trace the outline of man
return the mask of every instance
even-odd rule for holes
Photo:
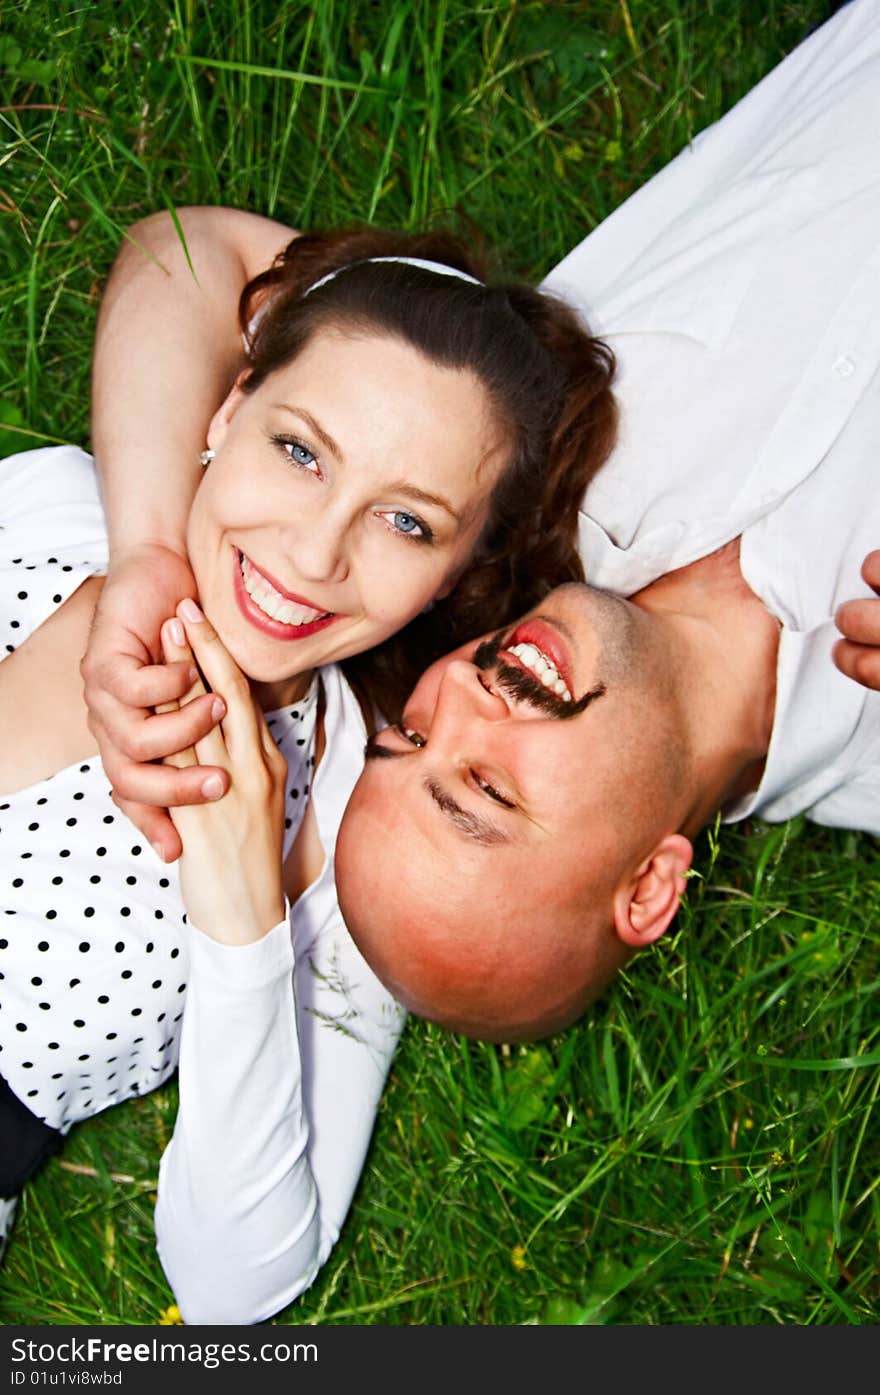
[[[471,1034],[506,1040],[551,1032],[575,1018],[637,949],[658,939],[674,916],[691,859],[691,838],[720,809],[728,820],[755,814],[777,821],[803,811],[821,823],[880,832],[880,696],[849,680],[878,686],[880,558],[880,493],[875,482],[879,419],[880,193],[872,121],[880,91],[880,7],[858,0],[807,41],[726,117],[602,225],[553,272],[546,283],[583,307],[618,356],[621,442],[587,493],[581,523],[587,574],[617,599],[581,587],[553,592],[532,619],[483,648],[470,647],[435,666],[416,688],[400,727],[379,736],[351,801],[337,847],[337,887],[345,919],[363,954],[398,998],[416,1011]],[[571,700],[549,695],[561,675]]]

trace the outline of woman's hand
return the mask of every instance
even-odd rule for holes
[[[81,669],[89,723],[117,804],[167,862],[180,856],[181,840],[168,814],[168,806],[220,798],[229,784],[226,769],[177,769],[150,763],[194,744],[211,730],[223,712],[210,694],[178,710],[178,700],[193,688],[193,666],[189,655],[171,664],[156,663],[161,656],[160,626],[184,596],[194,594],[195,584],[187,561],[171,547],[149,544],[127,550],[113,563],[104,584]],[[166,715],[155,715],[156,709],[172,704]]]
[[[877,595],[876,599],[861,599],[848,602],[839,607],[834,620],[844,638],[836,642],[832,651],[835,664],[845,674],[866,687],[880,690],[880,550],[875,550],[867,556],[861,570],[862,577]]]
[[[171,815],[184,844],[179,875],[188,918],[203,933],[224,944],[239,945],[259,940],[285,917],[282,870],[286,761],[271,737],[248,683],[195,603],[186,599],[178,606],[177,616],[162,627],[162,643],[168,663],[191,665],[194,657],[208,685],[225,701],[226,715],[222,723],[187,750],[167,758],[167,763],[182,769],[200,762],[223,769],[230,784],[228,793],[214,804],[172,808]],[[199,678],[183,701],[182,712],[206,690]]]

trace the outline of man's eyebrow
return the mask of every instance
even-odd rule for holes
[[[423,783],[424,787],[442,813],[448,817],[457,830],[472,840],[487,846],[493,846],[510,842],[509,836],[492,821],[465,809],[431,777],[426,777]]]
[[[423,786],[436,805],[461,833],[473,840],[486,846],[494,846],[510,842],[509,835],[491,820],[468,811],[461,805],[431,777],[425,777]],[[405,749],[394,749],[382,744],[378,739],[381,732],[368,737],[364,751],[365,762],[374,759],[395,759],[413,754],[417,748]]]
[[[339,446],[331,435],[324,430],[316,419],[306,409],[296,406],[277,402],[274,407],[303,419],[325,447],[342,462],[344,460],[344,456]]]

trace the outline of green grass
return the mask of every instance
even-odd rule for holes
[[[543,1045],[506,1050],[467,1042],[411,1021],[394,1066],[362,1183],[339,1245],[313,1287],[277,1323],[492,1324],[528,1323],[857,1324],[880,1319],[878,1140],[880,853],[876,840],[795,823],[780,829],[755,823],[706,835],[677,931],[637,963],[603,1004],[577,1028]],[[6,451],[50,439],[88,440],[88,367],[96,305],[119,239],[130,221],[168,203],[231,202],[306,227],[366,219],[401,227],[454,219],[481,227],[506,266],[536,277],[765,73],[826,11],[819,1],[610,0],[554,4],[328,0],[324,3],[68,3],[22,0],[6,7],[0,45],[0,317],[0,446]],[[37,1324],[155,1323],[172,1300],[153,1252],[151,1212],[158,1158],[174,1121],[173,1086],[82,1126],[28,1192],[0,1280],[3,1319]]]

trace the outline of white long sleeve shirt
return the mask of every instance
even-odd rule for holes
[[[325,860],[322,872],[293,907],[291,916],[255,945],[224,947],[185,923],[176,869],[165,866],[114,806],[99,758],[80,761],[35,785],[0,797],[0,1072],[33,1114],[62,1131],[121,1100],[157,1087],[179,1066],[180,1105],[173,1136],[161,1163],[156,1220],[160,1258],[187,1323],[257,1323],[287,1304],[308,1286],[336,1240],[360,1174],[384,1081],[404,1017],[358,953],[339,915],[332,873],[336,830],[361,764],[365,733],[358,705],[338,669],[324,670],[326,751],[310,790]],[[106,567],[105,528],[92,461],[82,451],[68,447],[30,452],[0,460],[0,635],[4,656],[19,646],[85,579]],[[286,851],[296,834],[312,782],[314,696],[269,718],[270,728],[288,763]]]
[[[880,161],[876,149],[880,108],[880,2],[854,0],[791,54],[729,113],[615,212],[551,272],[543,285],[578,306],[619,357],[620,442],[587,491],[581,517],[581,547],[586,574],[594,584],[626,596],[740,536],[743,578],[781,622],[774,729],[764,775],[757,793],[727,812],[732,819],[755,813],[776,821],[803,811],[820,823],[880,831],[880,697],[841,675],[831,663],[835,609],[844,600],[871,594],[858,573],[866,553],[880,545],[877,444],[880,439]]]

